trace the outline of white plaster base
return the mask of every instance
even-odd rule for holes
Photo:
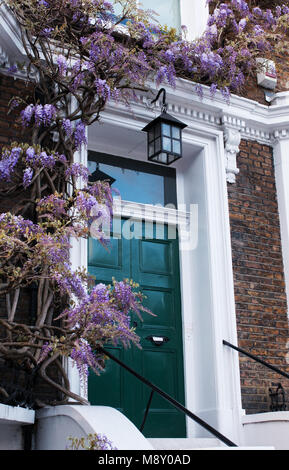
[[[69,440],[70,437],[76,438],[85,437],[89,434],[101,434],[106,436],[118,450],[153,450],[152,446],[149,442],[131,422],[121,413],[117,410],[109,407],[101,406],[65,405],[63,406],[48,407],[36,412],[36,417],[35,450],[66,450],[71,444]]]
[[[277,450],[289,450],[289,412],[284,411],[282,412],[275,412],[246,415],[242,417],[244,433],[244,445],[249,446],[273,446]]]
[[[20,425],[10,424],[5,423],[1,422],[0,425],[0,450],[23,450],[23,438],[22,429]]]

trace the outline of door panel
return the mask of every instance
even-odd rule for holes
[[[108,349],[140,374],[184,404],[183,348],[182,344],[182,324],[179,273],[178,244],[177,240],[169,240],[166,226],[162,239],[158,238],[159,234],[156,225],[150,239],[145,239],[145,224],[134,222],[133,231],[142,235],[138,238],[113,240],[109,248],[110,252],[103,255],[104,248],[95,240],[89,242],[89,272],[95,276],[96,282],[111,282],[112,277],[118,279],[131,278],[140,285],[140,289],[146,297],[144,303],[155,315],[143,314],[142,322],[134,312],[131,318],[141,342],[141,350],[133,346],[127,350],[112,347]],[[137,427],[141,425],[151,390],[130,374],[109,360],[105,372],[99,377],[91,375],[89,379],[89,399],[91,403],[116,407],[135,423]],[[185,437],[185,417],[161,397],[154,394],[144,430],[144,434],[149,437]],[[160,345],[153,341],[152,337],[165,338]]]
[[[152,239],[134,239],[132,245],[132,278],[137,280],[141,290],[147,297],[144,303],[156,316],[147,315],[145,321],[139,324],[137,332],[141,339],[142,349],[141,353],[142,359],[140,365],[139,373],[180,402],[184,404],[183,349],[182,344],[182,324],[179,276],[178,242],[168,239],[168,227],[165,226],[162,239],[157,237],[161,232],[155,225]],[[144,431],[147,436],[154,437],[185,437],[185,417],[160,396],[154,394]],[[143,415],[150,392],[145,385],[142,385],[143,406],[142,415]],[[159,344],[152,341],[151,337],[164,338],[163,343]],[[143,223],[143,237],[145,234],[145,228]]]

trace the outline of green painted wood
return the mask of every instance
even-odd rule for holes
[[[113,240],[109,252],[103,253],[103,248],[94,240],[89,240],[89,272],[95,276],[96,282],[110,282],[113,276],[117,279],[130,278],[140,284],[140,288],[146,297],[144,303],[155,315],[144,314],[141,321],[136,314],[132,314],[132,321],[141,340],[141,350],[135,347],[128,349],[109,347],[110,352],[183,404],[185,404],[184,391],[182,327],[179,265],[178,241],[168,239],[168,230],[166,226],[163,234],[157,225],[151,227],[150,239],[145,238],[145,224],[138,222],[133,223],[124,221],[128,232],[138,234],[138,238]],[[141,425],[150,393],[150,389],[109,359],[104,373],[100,376],[90,374],[88,384],[88,397],[91,404],[103,405],[115,407],[125,414],[137,427]],[[186,437],[185,416],[173,407],[161,397],[154,394],[144,430],[144,435],[148,437]],[[153,337],[165,337],[170,340],[158,346],[148,338]]]

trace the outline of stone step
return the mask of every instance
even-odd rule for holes
[[[148,438],[148,440],[152,445],[155,450],[188,450],[205,448],[209,449],[210,448],[214,448],[222,446],[222,443],[218,439],[214,438]]]

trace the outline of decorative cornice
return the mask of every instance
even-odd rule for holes
[[[34,74],[30,73],[28,78],[27,71],[27,65],[23,61],[20,66],[19,60],[15,62],[15,57],[11,58],[4,49],[0,45],[0,73],[5,75],[9,75],[10,77],[19,78],[25,80],[34,80],[36,76],[36,69]]]
[[[279,142],[277,141],[289,139],[289,126],[288,128],[278,129],[273,132],[274,143]]]

